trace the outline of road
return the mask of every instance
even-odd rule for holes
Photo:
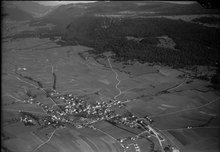
[[[47,93],[43,87],[41,86],[37,86],[31,83],[21,79],[21,78],[18,77],[14,75],[10,74],[8,74],[14,77],[20,81],[21,81],[36,88],[37,89],[39,89],[46,94],[47,94]],[[15,68],[13,71],[14,71],[14,73],[19,75],[24,78],[23,76],[18,73],[17,72],[17,68],[18,70],[17,66],[11,63]],[[48,97],[55,105],[56,103],[51,97]],[[52,71],[50,72],[54,72],[54,69],[52,65]]]
[[[50,141],[57,130],[56,128],[52,133],[50,137],[47,139],[49,140],[47,140],[38,146],[34,149],[33,148],[32,152],[38,151],[37,150],[46,144]]]
[[[168,89],[165,91],[170,91],[175,89],[179,87],[188,80],[188,77],[186,77],[183,81],[175,86]]]
[[[187,111],[196,110],[207,106],[219,100],[220,98],[220,97],[217,97],[217,98],[203,105],[197,107],[186,109],[181,110],[177,111],[164,114],[156,115],[149,116],[150,118],[161,117],[169,115],[171,115],[183,112]]]
[[[113,98],[115,99],[119,96],[121,95],[121,91],[118,87],[118,86],[120,83],[121,82],[118,78],[118,74],[114,69],[113,71],[112,65],[109,58],[108,57],[108,62],[111,69],[115,74],[115,77],[118,82],[115,86],[115,88],[120,92]],[[159,137],[159,136],[162,137],[158,132],[149,125],[145,126],[150,130],[148,132],[152,131],[157,139],[160,145],[162,150],[163,150],[162,140],[163,142],[164,140],[165,139],[161,140]],[[124,102],[121,103],[125,103],[133,101],[134,100],[128,100]],[[176,86],[175,87],[175,88],[179,86],[184,82],[185,82],[185,79],[182,83]],[[136,147],[137,144],[131,144],[129,145],[134,145]],[[145,132],[141,132],[144,133],[148,130],[143,131]],[[138,118],[141,119],[143,118]],[[138,151],[140,150],[135,150]],[[114,138],[113,136],[112,138]]]
[[[19,111],[26,112],[33,113],[45,115],[49,115],[50,116],[49,114],[41,112],[38,112],[25,110],[11,109],[10,109],[5,108],[1,110],[10,111],[21,112]]]
[[[115,99],[119,96],[120,96],[122,92],[121,91],[119,87],[118,89],[118,86],[120,83],[121,82],[118,78],[118,74],[113,68],[109,58],[108,57],[108,62],[110,67],[112,71],[113,73],[114,71],[115,77],[118,82],[115,86],[115,88],[120,92],[116,95],[115,96],[113,99]]]
[[[154,135],[157,139],[159,143],[162,150],[164,149],[162,143],[162,142],[166,140],[164,139],[160,139],[159,136],[161,137],[163,136],[152,127],[148,124],[149,125],[146,125],[142,123],[142,125],[146,126],[142,128],[146,129],[145,128],[145,127],[149,129],[149,130],[150,131],[144,130],[147,131],[149,134],[151,130],[152,131]],[[143,118],[139,118],[136,120],[140,120],[145,121],[147,120]]]
[[[106,135],[111,138],[115,141],[120,144],[120,145],[124,150],[124,152],[125,152],[127,151],[123,148],[125,148],[123,144],[121,143],[115,138],[109,134],[105,132],[100,129],[94,127],[95,129],[96,130]]]
[[[201,129],[219,129],[220,127],[213,127],[215,126],[211,127],[213,126],[210,126],[206,127],[199,127],[185,128],[181,128],[171,129],[167,129],[159,130],[163,132],[164,131],[175,131],[188,130]]]

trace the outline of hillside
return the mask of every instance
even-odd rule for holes
[[[42,21],[44,21],[52,23],[58,26],[58,27],[62,27],[63,28],[75,18],[75,17],[80,15],[84,13],[86,11],[83,8],[79,7],[73,7],[75,6],[71,4],[69,5],[64,5],[60,6],[57,8],[48,13],[47,15],[42,18]]]
[[[27,12],[32,15],[38,17],[43,15],[50,11],[53,7],[52,6],[48,6],[42,5],[32,1],[13,1],[10,3],[12,3],[22,10]]]
[[[86,15],[115,15],[122,16],[120,15],[133,16],[147,16],[170,15],[186,15],[191,14],[189,15],[196,14],[214,14],[219,13],[219,9],[215,9],[209,10],[210,9],[205,9],[200,5],[198,3],[182,5],[178,4],[159,2],[140,2],[128,1],[124,2],[118,1],[114,1],[110,2],[100,2],[80,4],[80,3],[76,4],[72,4],[64,5],[60,6],[49,13],[45,16],[44,16],[42,20],[45,21],[50,22],[57,25],[62,28],[64,28],[76,18],[76,17]]]
[[[3,16],[6,16],[11,19],[14,20],[18,21],[27,20],[33,19],[32,15],[19,8],[14,4],[10,2],[4,2],[2,7],[3,11],[1,12],[5,15]]]
[[[218,49],[220,48],[218,41],[220,37],[219,28],[208,28],[200,24],[197,24],[187,19],[188,15],[192,16],[208,14],[218,14],[218,9],[213,9],[211,10],[202,8],[198,3],[182,5],[178,4],[173,4],[161,2],[120,2],[99,2],[87,4],[74,4],[64,5],[59,7],[44,17],[42,21],[50,22],[58,26],[51,34],[57,33],[58,29],[62,36],[62,40],[70,44],[81,44],[95,48],[94,49],[93,53],[100,54],[109,51],[114,52],[116,60],[124,61],[133,60],[137,60],[142,63],[148,62],[153,63],[160,63],[174,67],[185,67],[195,65],[214,65],[218,62],[220,62]],[[183,16],[179,19],[171,19],[176,17]]]
[[[172,66],[184,67],[185,66],[198,64],[201,65],[207,64],[214,65],[215,61],[219,61],[217,49],[220,47],[217,40],[219,39],[219,30],[215,28],[207,28],[203,26],[185,22],[180,20],[173,20],[162,18],[149,18],[145,19],[139,18],[124,18],[120,19],[116,18],[99,17],[91,16],[83,16],[78,18],[73,22],[67,26],[64,40],[71,42],[76,42],[81,44],[90,46],[95,48],[97,54],[102,53],[107,51],[111,51],[115,53],[117,59],[122,60],[136,59],[142,62],[157,62]],[[158,47],[159,37],[166,35],[172,39],[176,44],[175,49]],[[125,38],[128,36],[141,39],[140,42]]]
[[[63,5],[55,8],[42,18],[40,21],[55,24],[55,28],[51,31],[45,29],[40,32],[46,37],[52,38],[57,36],[61,37],[63,43],[70,45],[80,44],[94,48],[93,53],[98,55],[109,51],[113,52],[116,60],[121,61],[137,60],[142,63],[146,62],[163,64],[174,67],[189,67],[193,65],[207,65],[214,66],[220,62],[218,49],[220,48],[218,41],[220,37],[219,28],[208,28],[196,21],[195,16],[207,15],[208,14],[218,15],[218,9],[204,9],[198,3],[184,5],[161,2],[118,2],[99,2],[83,4],[73,4]],[[209,20],[210,17],[206,17],[205,20]]]

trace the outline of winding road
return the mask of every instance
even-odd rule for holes
[[[154,136],[156,137],[158,141],[162,151],[164,151],[162,142],[166,140],[164,139],[160,139],[159,136],[161,137],[163,136],[152,127],[149,125],[145,126],[150,130],[148,131],[144,128],[142,129],[146,130],[140,134],[142,134],[147,132],[151,132],[149,131],[153,132]],[[115,75],[115,77],[118,82],[115,86],[115,88],[120,92],[113,98],[115,99],[119,96],[120,96],[122,92],[121,91],[119,87],[118,89],[118,85],[119,85],[121,81],[118,78],[118,74],[113,68],[109,58],[108,57],[108,62],[110,67],[112,71]],[[175,86],[171,88],[167,89],[167,91],[169,91],[177,88],[181,86],[187,79],[187,77],[179,84],[178,84]],[[135,145],[137,145],[137,147],[139,147],[137,143],[135,144],[133,143],[128,146],[129,147],[130,145],[134,145],[136,152],[137,151],[140,151],[140,149],[138,148],[138,150],[136,150],[136,146]],[[133,100],[128,100],[121,103],[127,103],[135,100],[137,99],[131,99]],[[140,119],[145,119],[143,118],[137,118]],[[113,139],[115,138],[111,136]],[[119,143],[122,145],[120,142]],[[125,148],[124,150],[126,151]]]
[[[116,95],[115,95],[114,99],[115,99],[123,93],[121,91],[119,87],[118,89],[118,86],[120,83],[121,82],[118,78],[118,74],[113,68],[109,58],[108,57],[108,62],[110,67],[112,71],[113,73],[114,71],[115,77],[118,82],[115,86],[115,88],[120,92]]]

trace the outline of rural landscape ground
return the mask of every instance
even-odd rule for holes
[[[79,33],[79,39],[70,36],[72,31],[66,28],[67,35],[55,33],[56,23],[36,20],[16,20],[6,16],[3,20],[2,30],[3,34],[2,41],[2,133],[2,144],[1,151],[6,152],[180,152],[216,152],[220,151],[219,140],[219,104],[220,98],[218,88],[214,86],[210,79],[217,73],[218,66],[213,65],[217,60],[213,61],[209,60],[210,65],[204,65],[201,57],[201,64],[175,67],[157,61],[153,62],[139,62],[139,58],[129,60],[129,55],[121,61],[113,50],[100,52],[100,48],[110,48],[106,46],[97,48],[91,47],[99,44],[88,41],[83,34]],[[219,24],[196,23],[195,19],[207,17],[220,19],[218,14],[181,15],[177,16],[167,15],[164,18],[161,14],[152,18],[185,22],[193,26],[219,32]],[[181,51],[176,45],[178,37],[174,34],[161,34],[151,36],[158,40],[154,47],[168,49],[159,51]],[[138,43],[146,38],[136,35],[127,35],[126,40]],[[214,41],[209,47],[214,53],[220,47]],[[133,16],[132,12],[126,12],[122,18]],[[108,20],[101,27],[106,28]],[[69,27],[75,27],[74,21]],[[113,23],[115,17],[110,15]],[[109,13],[103,15],[108,18]],[[154,41],[150,42],[146,42],[154,45]],[[120,17],[116,12],[116,18]],[[141,19],[144,13],[140,13]],[[55,35],[51,36],[52,31]],[[71,40],[75,41],[69,44]],[[94,36],[91,31],[90,35]],[[104,42],[109,42],[109,39]]]

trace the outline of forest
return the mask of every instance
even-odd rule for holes
[[[199,17],[201,18],[196,18],[191,21],[202,23],[205,23],[218,24],[220,23],[220,18],[212,17]]]
[[[181,20],[172,20],[164,18],[115,18],[91,16],[82,16],[77,18],[66,27],[65,33],[62,39],[70,43],[74,43],[90,46],[94,48],[94,53],[99,54],[109,51],[114,52],[116,60],[124,61],[133,60],[137,60],[142,63],[148,62],[153,63],[159,63],[177,68],[195,65],[214,65],[219,62],[219,53],[218,49],[220,48],[218,41],[220,37],[219,29],[215,28],[208,28],[202,25],[185,22]],[[173,39],[176,44],[175,49],[158,47],[158,38],[156,37],[166,35]],[[126,39],[126,36],[131,36],[143,39],[139,41],[130,40]]]

